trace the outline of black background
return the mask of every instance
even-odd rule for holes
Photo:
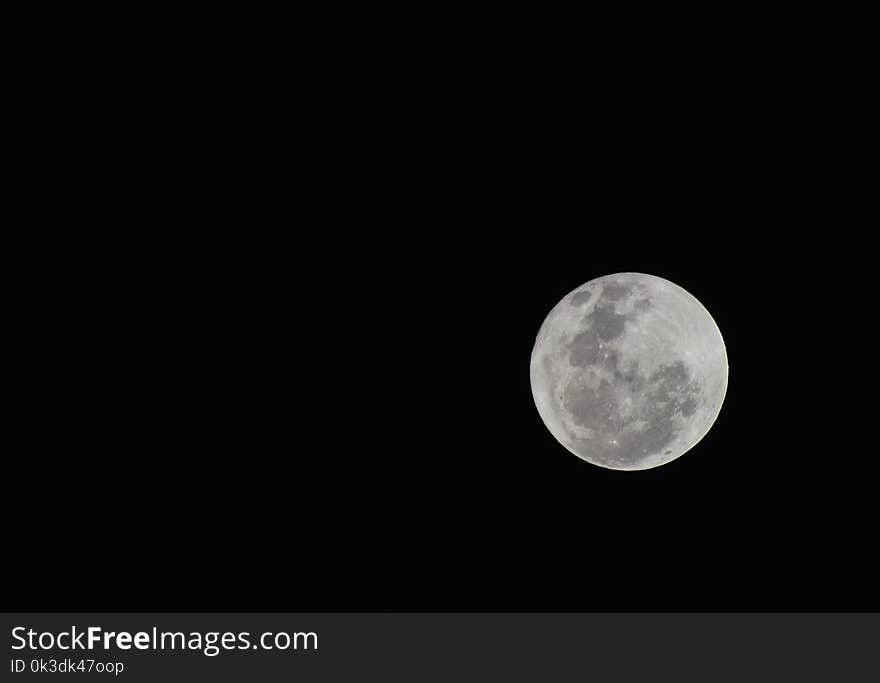
[[[877,565],[869,553],[876,517],[870,498],[877,469],[866,399],[873,343],[867,332],[860,259],[867,251],[850,198],[859,180],[842,181],[845,165],[807,117],[812,91],[744,59],[612,59],[571,61],[540,51],[502,61],[401,65],[399,56],[371,69],[356,60],[301,69],[294,93],[245,73],[157,91],[114,89],[115,109],[98,120],[69,106],[64,128],[45,126],[39,156],[23,176],[31,194],[25,242],[6,256],[23,270],[9,288],[25,319],[13,329],[23,348],[12,360],[25,377],[9,416],[23,436],[5,457],[4,489],[9,609],[536,610],[877,609]],[[566,293],[590,279],[623,270],[655,274],[681,285],[707,306],[725,337],[730,367],[728,394],[716,424],[699,445],[669,465],[643,472],[613,472],[585,463],[562,448],[543,426],[531,398],[528,367],[534,337],[546,313]],[[106,95],[99,77],[93,85],[78,79],[68,102]]]

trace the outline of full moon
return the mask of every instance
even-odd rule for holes
[[[728,370],[727,356],[722,336],[713,318],[694,296],[670,281],[641,273],[620,273],[594,279],[569,293],[550,311],[539,330],[531,357],[530,374],[532,393],[541,419],[555,438],[571,452],[590,463],[616,470],[641,470],[656,467],[680,457],[703,438],[716,420],[726,393]]]

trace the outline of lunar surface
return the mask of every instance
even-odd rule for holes
[[[531,388],[540,416],[554,437],[571,452],[593,464],[617,470],[642,470],[668,463],[691,449],[707,433],[719,413],[727,388],[728,363],[722,336],[714,320],[698,300],[682,288],[662,278],[638,273],[622,273],[594,279],[566,295],[550,312],[539,330],[531,359]]]

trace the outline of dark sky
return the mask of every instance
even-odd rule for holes
[[[708,78],[697,91],[673,82],[640,98],[623,87],[583,101],[549,73],[521,72],[518,78],[471,90],[465,108],[412,106],[392,117],[366,105],[299,122],[286,136],[260,137],[280,121],[263,120],[246,146],[226,146],[220,134],[187,138],[185,164],[175,147],[119,150],[123,159],[144,159],[127,174],[96,161],[97,147],[65,153],[102,179],[83,182],[83,168],[55,169],[31,203],[39,225],[11,255],[24,274],[14,279],[10,300],[26,314],[16,333],[26,347],[11,360],[29,379],[15,394],[9,420],[27,436],[6,452],[4,503],[10,608],[149,609],[506,609],[510,610],[857,609],[880,607],[872,548],[876,525],[872,322],[869,251],[838,168],[821,162],[794,115],[769,87],[743,100]],[[654,274],[683,286],[707,307],[724,335],[730,366],[728,393],[718,421],[698,447],[667,466],[641,472],[614,472],[590,465],[562,449],[540,421],[529,389],[529,354],[543,317],[563,295],[592,278],[624,270]],[[362,101],[382,102],[378,85]],[[87,227],[48,232],[44,225]]]
[[[735,233],[699,220],[664,221],[646,210],[639,220],[621,220],[598,198],[589,219],[573,208],[570,221],[537,222],[528,204],[499,231],[420,231],[418,241],[373,232],[300,246],[292,238],[212,252],[202,241],[180,250],[173,239],[158,244],[149,259],[120,257],[106,271],[86,269],[95,286],[46,291],[54,332],[36,339],[41,360],[26,405],[38,408],[23,455],[9,458],[7,502],[21,523],[13,533],[23,603],[104,608],[458,609],[843,609],[877,606],[871,543],[875,517],[870,500],[877,463],[862,439],[867,429],[852,382],[867,382],[859,329],[841,313],[849,290],[842,281],[798,269],[753,231]],[[697,447],[671,464],[643,472],[614,472],[590,465],[562,449],[540,421],[529,390],[529,357],[535,334],[548,309],[567,291],[596,276],[636,270],[672,279],[703,301],[723,332],[730,362],[729,388],[719,419]]]

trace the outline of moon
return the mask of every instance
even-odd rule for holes
[[[725,346],[716,322],[696,298],[678,285],[659,277],[638,273],[619,273],[594,279],[569,293],[550,311],[539,330],[531,357],[530,378],[534,401],[545,426],[566,449],[592,464],[616,470],[643,470],[666,464],[687,452],[705,436],[718,416],[727,388],[728,366]]]

